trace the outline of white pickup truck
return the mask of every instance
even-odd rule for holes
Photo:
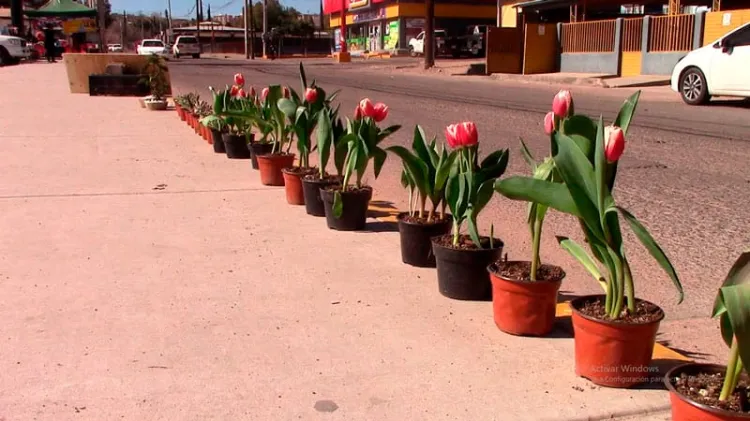
[[[0,34],[0,66],[19,63],[23,59],[28,59],[31,53],[26,41],[23,39],[18,37]]]
[[[409,51],[411,56],[414,57],[424,54],[424,47],[426,31],[422,31],[414,38],[409,41]],[[447,35],[445,30],[435,30],[434,33],[435,37],[436,51],[437,54],[441,54],[445,53],[445,44]]]

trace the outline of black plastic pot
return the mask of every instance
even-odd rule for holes
[[[273,150],[273,143],[259,142],[253,142],[249,144],[251,160],[252,169],[258,170],[259,168],[257,158],[258,155],[264,155],[271,154]]]
[[[328,227],[330,229],[341,231],[356,231],[363,230],[366,225],[366,220],[369,203],[372,197],[372,188],[367,186],[358,190],[341,192],[343,207],[343,211],[340,218],[336,218],[333,213],[334,191],[323,188],[319,191],[324,204],[325,214]]]
[[[494,249],[474,249],[466,250],[443,246],[435,240],[452,236],[449,234],[445,236],[437,237],[432,240],[433,250],[436,260],[439,289],[440,293],[446,297],[461,300],[488,301],[492,299],[492,286],[487,267],[492,263],[501,259],[504,243],[499,239],[494,239]]]
[[[213,142],[213,149],[215,153],[226,153],[224,141],[223,142],[222,134],[219,130],[211,129],[211,133]]]
[[[225,146],[225,150],[228,158],[233,159],[250,159],[250,151],[247,145],[246,137],[243,135],[235,135],[224,133],[222,137]]]
[[[302,178],[303,193],[305,201],[306,214],[314,216],[321,217],[325,216],[325,208],[324,203],[321,197],[321,189],[340,183],[340,179],[318,179],[310,180],[305,177]]]
[[[400,236],[401,252],[403,263],[418,267],[431,268],[436,267],[436,261],[432,245],[431,238],[441,236],[449,233],[452,225],[452,217],[447,215],[447,219],[438,223],[426,224],[421,224],[405,221],[404,218],[408,216],[408,212],[403,212],[398,215],[398,224]]]

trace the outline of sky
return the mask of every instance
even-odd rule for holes
[[[167,0],[110,0],[113,12],[121,13],[124,10],[131,14],[141,12],[148,14],[155,12],[163,13],[167,8]],[[228,14],[239,15],[241,11],[243,0],[203,0],[203,5],[207,12],[207,8],[210,3],[212,14]],[[319,13],[320,7],[320,0],[281,0],[281,3],[286,6],[291,6],[304,13]],[[172,13],[175,18],[185,18],[195,4],[195,0],[171,0],[172,6]]]

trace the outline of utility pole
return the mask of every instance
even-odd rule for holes
[[[127,23],[127,16],[126,11],[123,11],[123,17],[121,23],[121,43],[120,43],[123,48],[123,52],[126,47],[125,40],[126,29]]]
[[[248,6],[248,0],[243,0],[244,5],[243,6],[244,35],[245,58],[248,59],[250,58],[249,33],[249,17],[252,11]]]
[[[250,59],[253,60],[255,59],[255,52],[254,48],[255,42],[255,25],[253,1],[251,0],[247,0],[249,13],[249,18],[250,22],[249,26],[250,32]]]
[[[99,26],[100,46],[100,53],[107,53],[106,38],[106,15],[105,0],[97,0],[97,6]]]
[[[168,35],[168,39],[169,43],[173,42],[171,38],[173,33],[172,16],[171,0],[167,0],[167,7],[168,7],[167,11],[168,15],[167,14],[168,24],[168,31],[169,31]]]
[[[211,53],[215,53],[215,37],[214,24],[212,19],[211,12],[210,3],[208,6],[208,22],[211,26]]]
[[[267,27],[268,23],[267,16],[267,0],[263,0],[263,24],[262,22],[263,30],[263,57],[266,58],[267,56],[267,41],[266,43],[268,29]]]
[[[24,36],[24,28],[23,5],[23,0],[11,0],[11,25],[17,28],[19,36]]]
[[[196,38],[198,42],[198,46],[199,52],[202,52],[201,45],[200,35],[201,13],[201,4],[200,0],[196,0]]]
[[[435,47],[434,24],[434,15],[435,13],[434,0],[426,0],[425,6],[426,8],[425,33],[424,54],[424,68],[427,69],[434,67],[435,63]]]

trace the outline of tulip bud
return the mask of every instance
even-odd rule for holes
[[[317,102],[318,97],[318,93],[317,89],[313,88],[308,88],[305,92],[305,99],[308,103],[312,104]]]
[[[249,92],[249,96],[254,98],[257,96],[256,89],[255,91],[254,87],[251,87]]]
[[[470,147],[476,145],[478,142],[478,134],[476,126],[473,122],[463,122],[448,126],[446,129],[446,138],[449,146],[454,149],[464,147]]]
[[[288,99],[289,97],[290,99],[290,92],[288,87],[284,86],[283,89],[283,97]]]
[[[356,120],[361,120],[363,116],[363,114],[360,106],[355,107],[354,118]]]
[[[373,104],[369,98],[364,98],[366,99],[361,100],[360,105],[359,107],[362,113],[363,117],[374,117],[375,113],[374,105]]]
[[[445,133],[447,142],[450,148],[455,149],[460,147],[461,145],[458,139],[458,124],[453,124],[446,127]]]
[[[267,86],[265,89],[264,87],[262,91],[261,92],[261,100],[264,101],[265,101],[269,93],[269,89]]]
[[[549,112],[545,115],[544,120],[544,127],[545,133],[549,135],[553,133],[555,129],[555,116],[554,112]]]
[[[553,100],[552,109],[555,116],[562,119],[568,117],[571,110],[572,101],[572,97],[570,91],[566,90],[560,90],[555,96]]]
[[[237,85],[233,85],[230,90],[230,96],[232,97],[236,97],[240,89]]]
[[[234,79],[235,85],[240,86],[238,87],[243,87],[245,83],[245,79],[243,75],[240,73],[238,73],[234,75]]]
[[[383,103],[378,103],[374,105],[373,115],[373,119],[377,122],[379,122],[384,121],[388,114],[389,108],[389,107]]]
[[[619,160],[624,151],[625,145],[625,140],[623,130],[616,126],[607,126],[604,130],[604,149],[605,157],[609,163],[613,163]]]
[[[244,89],[240,88],[238,92],[237,93],[237,97],[240,98],[244,98],[246,97],[246,93],[245,93]]]

